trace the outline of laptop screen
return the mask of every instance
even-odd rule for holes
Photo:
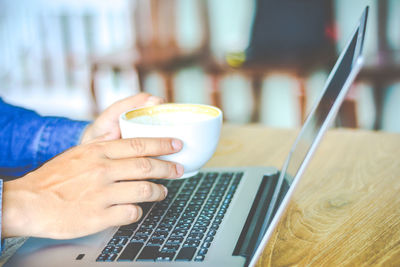
[[[274,193],[257,241],[256,250],[251,258],[250,266],[254,266],[264,247],[272,234],[272,231],[277,224],[280,217],[288,204],[290,197],[294,190],[294,187],[303,171],[322,136],[333,119],[350,86],[361,67],[362,59],[361,55],[363,46],[368,10],[367,6],[360,21],[349,42],[341,54],[329,76],[324,89],[320,97],[307,118],[297,138],[281,171],[277,185],[277,189]]]
[[[338,61],[332,73],[325,86],[325,89],[318,103],[307,119],[300,134],[297,139],[296,143],[292,148],[290,161],[288,163],[285,176],[286,182],[290,185],[298,172],[304,160],[312,145],[323,128],[323,124],[327,121],[330,112],[339,95],[344,89],[345,84],[350,75],[358,58],[361,54],[361,50],[359,35],[360,27],[358,27],[353,36],[349,44]]]

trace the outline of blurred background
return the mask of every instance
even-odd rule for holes
[[[116,100],[143,91],[165,97],[170,101],[213,104],[222,107],[227,122],[236,123],[259,122],[272,127],[299,127],[321,91],[338,54],[345,45],[366,5],[371,5],[365,48],[366,64],[342,107],[336,126],[400,132],[400,53],[400,1],[392,0],[187,0],[0,0],[0,97],[11,103],[33,109],[43,115],[56,115],[79,119],[90,119]]]

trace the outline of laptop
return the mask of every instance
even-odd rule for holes
[[[362,52],[368,11],[366,7],[356,28],[330,74],[323,90],[317,102],[312,109],[293,145],[281,170],[271,167],[216,168],[204,169],[196,176],[186,179],[153,181],[168,186],[169,193],[164,201],[153,203],[141,203],[144,213],[140,221],[132,224],[108,229],[93,235],[71,240],[58,240],[31,238],[20,248],[6,264],[6,266],[122,266],[254,266],[259,258],[285,210],[300,179],[323,135],[335,117],[346,94],[361,68],[363,61]]]

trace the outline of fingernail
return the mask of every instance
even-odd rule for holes
[[[180,140],[174,139],[172,141],[172,146],[175,151],[179,151],[182,147],[182,142]]]
[[[164,190],[165,197],[168,195],[168,191],[167,187],[163,186],[162,186]]]
[[[183,175],[184,171],[184,167],[182,165],[178,164],[176,164],[176,170],[178,177],[181,177]]]

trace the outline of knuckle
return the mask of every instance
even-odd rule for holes
[[[103,175],[107,173],[108,173],[109,169],[109,165],[105,162],[97,162],[96,167],[95,165],[95,170],[98,174]]]
[[[129,144],[132,150],[139,154],[143,154],[145,151],[145,145],[143,141],[139,139],[135,138],[131,139],[130,138]]]
[[[83,158],[102,158],[104,155],[104,145],[101,143],[92,143],[84,145],[81,148],[81,153],[80,153]]]
[[[141,217],[142,212],[140,207],[136,205],[131,205],[133,206],[127,206],[129,207],[128,210],[127,215],[128,213],[128,218],[129,222],[134,222],[138,221]]]
[[[177,173],[175,164],[169,164],[169,170],[168,177],[177,177]]]
[[[172,145],[172,140],[168,138],[169,139],[160,139],[160,147],[162,151],[167,151],[165,152],[173,151],[174,149]]]
[[[148,182],[142,182],[141,189],[141,193],[143,197],[143,198],[148,199],[150,199],[153,195],[153,188],[152,183]]]
[[[88,144],[86,150],[87,153],[97,153],[103,150],[103,146],[102,143],[90,143],[92,144]]]
[[[152,164],[150,160],[151,159],[145,158],[141,158],[139,159],[138,160],[138,167],[141,171],[142,173],[147,175],[151,173],[153,166],[152,168]]]

